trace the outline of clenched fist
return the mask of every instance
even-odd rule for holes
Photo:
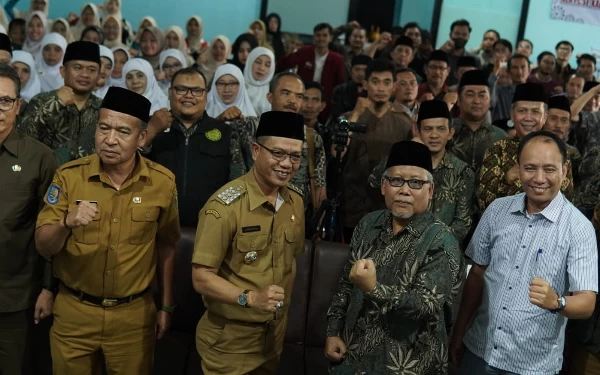
[[[235,106],[234,106],[227,108],[222,114],[217,117],[217,120],[226,121],[230,121],[242,118],[242,113],[240,109]]]
[[[276,306],[279,302],[283,303],[285,297],[284,293],[284,289],[279,286],[275,285],[269,285],[262,289],[257,291],[250,291],[248,294],[248,307],[256,309],[263,312],[274,312],[278,310]]]
[[[557,309],[559,305],[558,300],[559,296],[552,288],[548,281],[539,278],[533,278],[530,284],[529,290],[529,294],[530,302],[535,305],[544,309],[551,310]]]
[[[64,86],[59,89],[58,89],[56,93],[59,100],[65,105],[70,105],[74,104],[75,99],[75,95],[73,90],[72,88],[67,86]]]
[[[65,220],[66,226],[70,229],[74,229],[82,226],[84,227],[88,225],[94,218],[99,211],[96,204],[88,201],[83,201],[78,204],[74,210],[68,213]]]
[[[166,108],[161,108],[155,112],[152,116],[149,121],[149,127],[151,127],[158,133],[159,133],[167,129],[171,126],[173,119],[171,112]]]
[[[325,355],[331,362],[338,363],[343,359],[347,351],[346,346],[342,339],[339,337],[328,337],[326,340]]]
[[[376,276],[376,268],[374,263],[370,258],[365,260],[360,260],[356,261],[352,268],[350,272],[349,279],[352,283],[364,293],[368,293],[372,291],[375,286],[377,281]]]

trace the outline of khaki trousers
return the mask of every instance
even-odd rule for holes
[[[54,322],[50,335],[50,341],[54,375],[75,374],[95,374],[105,365],[108,374],[148,374],[152,372],[155,336],[156,309],[150,292],[128,304],[124,304],[110,308],[104,308],[81,301],[63,288],[57,295],[54,306]]]
[[[247,324],[228,320],[207,311],[198,324],[196,334],[196,346],[202,361],[202,368],[205,375],[250,375],[275,374],[279,366],[279,360],[283,347],[283,343],[287,321],[287,313],[282,319],[265,324]]]

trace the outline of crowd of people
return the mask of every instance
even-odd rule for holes
[[[121,12],[121,0],[85,4],[79,14],[48,20],[49,0],[32,0],[30,9],[22,13],[11,0],[0,14],[0,190],[5,197],[0,212],[0,372],[5,375],[31,372],[31,323],[55,316],[49,338],[54,374],[89,373],[103,367],[110,373],[151,374],[155,340],[164,337],[171,323],[175,248],[182,227],[197,228],[191,268],[194,289],[203,296],[207,311],[198,324],[196,342],[205,374],[276,373],[279,362],[296,271],[296,256],[304,251],[304,239],[319,240],[332,233],[335,240],[349,244],[349,257],[327,315],[326,356],[333,374],[540,374],[600,374],[600,339],[597,333],[598,262],[596,232],[600,227],[600,87],[596,79],[596,57],[578,53],[576,68],[570,65],[577,41],[558,41],[555,51],[534,52],[534,44],[525,38],[514,45],[495,30],[486,31],[477,50],[466,51],[472,30],[467,20],[455,20],[442,47],[434,50],[429,33],[413,22],[367,38],[367,31],[356,20],[335,28],[326,22],[315,25],[312,44],[303,45],[295,35],[282,32],[282,19],[276,13],[255,21],[233,43],[223,34],[204,40],[202,17],[190,16],[184,30],[176,25],[161,30],[152,16],[143,17],[135,30]],[[149,292],[153,279],[158,283],[160,299],[157,307]]]

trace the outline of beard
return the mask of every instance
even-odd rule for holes
[[[391,213],[394,218],[402,220],[406,220],[411,218],[415,215],[414,214],[413,212],[409,213],[399,213],[392,210],[390,210]]]

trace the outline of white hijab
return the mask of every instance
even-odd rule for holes
[[[259,116],[263,113],[271,110],[271,106],[266,96],[269,91],[269,85],[275,73],[275,58],[273,53],[270,49],[263,47],[257,47],[251,51],[245,65],[244,74],[248,95],[253,106],[256,112]],[[255,79],[252,73],[252,67],[256,59],[264,55],[269,56],[271,63],[267,76],[263,79],[259,81]]]
[[[112,86],[118,87],[127,88],[125,82],[125,73],[124,75],[122,71],[122,74],[120,78],[113,78],[111,75],[109,84]],[[122,46],[113,47],[110,52],[113,52],[113,56],[114,58],[114,53],[118,50],[122,51],[126,54],[127,58],[127,61],[131,60],[131,56],[129,52],[127,47],[120,45]]]
[[[105,0],[102,13],[103,13],[103,18],[105,19],[111,16],[116,18],[118,20],[122,20],[123,18],[121,8],[122,7],[121,0],[118,0],[118,10],[114,13],[112,13],[112,14],[108,12],[108,6],[111,1],[112,0]]]
[[[123,68],[123,76],[124,78],[132,71],[136,70],[141,72],[147,77],[147,84],[145,92],[143,94],[152,104],[150,114],[151,115],[156,111],[162,108],[170,108],[169,100],[168,99],[158,86],[153,69],[149,62],[140,58],[135,58],[128,61]]]
[[[168,49],[161,52],[159,58],[159,67],[162,72],[163,66],[167,58],[171,57],[177,59],[182,65],[182,69],[188,67],[187,61],[184,54],[178,49]],[[162,90],[164,94],[168,97],[168,90],[171,85],[171,81],[167,80],[158,81],[159,86]]]
[[[193,18],[198,23],[200,31],[198,36],[194,36],[188,35],[187,40],[188,47],[191,52],[200,52],[202,45],[204,41],[203,37],[204,27],[202,18],[198,16],[191,16],[186,23],[186,27]]]
[[[41,50],[36,57],[36,69],[40,76],[41,88],[41,92],[46,92],[59,89],[60,87],[64,86],[64,81],[62,75],[61,77],[60,69],[63,59],[55,65],[51,66],[45,62]],[[45,46],[53,44],[59,46],[63,52],[63,58],[67,47],[67,41],[60,33],[53,32],[46,35],[43,39],[41,45],[42,52]]]
[[[102,99],[104,99],[105,96],[108,90],[111,85],[110,78],[111,78],[110,74],[112,74],[112,68],[111,71],[107,80],[106,81],[104,86],[98,89],[93,94]],[[109,59],[112,63],[113,69],[114,67],[114,55],[112,51],[107,47],[102,45],[99,46],[100,50],[100,58],[104,57]]]
[[[39,77],[36,71],[35,62],[32,55],[30,53],[23,51],[13,51],[13,56],[11,62],[14,63],[19,62],[28,65],[30,69],[30,78],[26,85],[21,88],[20,94],[23,99],[27,101],[30,101],[32,97],[33,97],[41,92],[41,85]]]
[[[82,34],[86,27],[91,26],[96,26],[101,27],[100,20],[100,16],[98,8],[94,3],[87,3],[81,8],[81,12],[80,17],[76,25],[71,28],[72,32],[72,36],[74,41],[80,41]],[[92,24],[87,26],[83,24],[83,17],[82,15],[86,8],[90,7],[94,14],[94,20]]]
[[[172,32],[176,34],[179,40],[179,45],[177,49],[180,50],[185,57],[187,62],[187,65],[190,66],[194,64],[193,58],[189,55],[188,50],[187,43],[184,34],[183,30],[178,26],[169,26],[164,33],[165,37],[165,48],[169,48],[168,45],[167,38],[168,34]]]
[[[48,23],[47,18],[43,12],[39,11],[31,12],[26,22],[26,39],[21,49],[28,52],[33,56],[37,56],[41,51],[42,47],[41,48],[42,41],[47,32],[48,27]],[[28,27],[32,20],[36,15],[41,21],[43,25],[44,29],[44,34],[41,39],[36,41],[29,38],[27,31]]]
[[[240,69],[236,66],[232,64],[225,64],[216,69],[207,100],[206,110],[209,116],[215,118],[222,114],[227,109],[234,106],[241,110],[243,116],[248,117],[255,117],[256,113],[246,91],[244,77]],[[232,75],[239,83],[239,88],[238,95],[231,104],[225,104],[219,96],[217,92],[216,84],[217,80],[224,75]]]

